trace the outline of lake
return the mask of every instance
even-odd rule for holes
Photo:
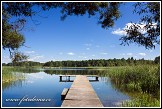
[[[112,107],[121,106],[121,102],[130,99],[130,97],[124,93],[119,91],[111,82],[109,77],[105,76],[106,70],[98,70],[78,69],[38,69],[40,70],[28,71],[14,71],[9,73],[11,74],[3,74],[2,95],[2,106],[5,107],[60,107],[63,101],[61,99],[61,94],[64,88],[70,88],[72,84],[72,82],[60,82],[60,78],[59,75],[68,75],[66,74],[75,75],[80,75],[78,74],[85,75],[98,75],[99,77],[99,81],[96,81],[90,82],[96,93],[100,99],[104,107]],[[30,101],[29,99],[35,99],[40,100],[44,99],[45,101],[44,102],[40,101]],[[95,77],[88,77],[89,80],[94,80]],[[76,77],[72,77],[69,79],[74,80],[75,78]],[[23,98],[24,100],[24,101],[20,102]],[[67,80],[66,79],[65,76],[63,79]],[[15,78],[14,80],[10,80],[13,78]],[[26,98],[29,101],[25,101]]]

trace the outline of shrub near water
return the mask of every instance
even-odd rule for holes
[[[135,99],[124,104],[126,105],[124,106],[159,106],[160,103],[158,102],[160,95],[160,66],[154,65],[143,65],[141,66],[133,66],[110,68],[109,69],[108,75],[111,79],[111,80],[118,88],[127,92],[137,92],[142,94],[140,95]],[[141,96],[142,95],[144,96]],[[132,102],[132,105],[131,104]],[[138,104],[135,104],[136,103]]]

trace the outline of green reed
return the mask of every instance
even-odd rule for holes
[[[108,71],[107,75],[111,80],[114,85],[119,89],[126,92],[140,93],[142,94],[140,94],[132,99],[132,100],[128,102],[124,102],[123,106],[143,106],[158,106],[160,105],[159,101],[160,97],[160,66],[158,65],[142,65],[140,66],[133,66],[115,67],[109,68]]]
[[[19,67],[15,67],[3,66],[2,69],[2,83],[11,82],[25,79],[25,73],[35,73],[39,71],[39,70],[33,68]]]
[[[25,79],[25,76],[21,73],[17,73],[17,69],[13,67],[2,67],[2,83],[8,82],[15,81],[22,79]]]
[[[132,100],[127,101],[123,101],[122,104],[123,107],[159,107],[160,105],[160,100],[156,98],[152,97],[152,95],[150,95],[147,93],[142,93],[140,94],[132,99]]]

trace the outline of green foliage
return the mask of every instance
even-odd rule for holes
[[[126,88],[130,86],[131,87],[133,86],[134,89],[132,90],[137,91],[137,90],[139,91],[146,92],[151,94],[155,94],[159,89],[160,83],[159,72],[160,74],[159,69],[157,65],[151,65],[153,66],[147,65],[141,65],[143,66],[139,65],[141,66],[128,67],[130,66],[122,67],[120,67],[108,69],[109,73],[108,74],[112,81],[116,82],[114,83],[120,85],[122,87]]]
[[[123,107],[159,107],[160,105],[160,100],[159,100],[155,98],[151,97],[151,95],[146,94],[142,93],[142,94],[139,95],[141,96],[136,96],[136,98],[132,100],[126,101],[125,100],[122,104]]]
[[[101,24],[102,28],[108,28],[113,26],[114,25],[114,21],[118,19],[120,17],[119,6],[122,3],[116,2],[69,2],[71,3],[67,2],[62,5],[62,9],[61,11],[63,15],[61,18],[64,20],[67,16],[75,15],[79,16],[77,15],[85,15],[86,13],[90,16],[88,17],[93,16],[99,14],[99,18],[98,23]]]
[[[146,49],[153,48],[155,48],[155,43],[160,44],[160,37],[159,39],[160,33],[160,2],[137,2],[139,3],[135,3],[135,8],[134,12],[142,16],[139,23],[133,23],[129,28],[128,26],[125,30],[127,34],[121,38],[119,39],[122,40],[122,44],[127,45],[125,44],[135,43],[139,45],[145,46]],[[145,26],[143,27],[139,26],[141,25]],[[141,31],[142,30],[144,31]]]
[[[2,66],[7,66],[7,64],[6,63],[2,63]]]
[[[21,23],[17,21],[17,23],[9,23],[10,14],[9,16],[8,13],[3,11],[2,22],[2,41],[3,49],[7,48],[13,50],[17,49],[25,43],[25,40],[23,35],[16,30],[19,29],[20,24]],[[22,20],[21,22],[23,22]]]
[[[94,60],[86,60],[82,61],[84,60],[80,61],[51,61],[44,63],[44,65],[42,66],[47,67],[105,67],[118,66],[122,66],[131,65],[129,66],[136,65],[151,64],[155,64],[154,61],[141,59],[137,60],[134,60],[133,57],[132,58],[124,59],[125,58],[119,59],[112,59],[104,60],[106,59]]]
[[[17,62],[13,65],[16,66],[29,67],[41,67],[43,64],[39,62],[27,61],[23,61],[21,62]],[[12,63],[9,63],[5,66],[9,66],[13,64]]]
[[[5,48],[9,48],[10,49],[11,48],[13,50],[17,49],[24,44],[25,41],[23,36],[22,35],[17,33],[18,32],[10,31],[5,31],[7,32],[3,32],[2,41],[4,42],[2,42],[4,50]]]
[[[21,62],[22,61],[27,60],[28,56],[27,56],[22,53],[18,52],[14,52],[13,56],[12,54],[12,59],[13,65],[17,63],[17,62]]]
[[[156,56],[154,62],[157,64],[161,63],[160,62],[160,56],[157,57]]]
[[[40,66],[39,68],[37,67],[26,67],[22,66],[24,67],[16,66],[2,66],[2,73],[6,73],[15,72],[28,73],[35,73],[40,71]]]
[[[51,61],[43,63],[30,61],[24,61],[24,60],[23,56],[22,59],[23,60],[18,60],[18,62],[5,64],[4,62],[3,65],[6,66],[22,66],[31,67],[35,66],[50,67],[73,67],[78,68],[76,67],[85,68],[102,68],[102,69],[107,67],[120,66],[129,66],[146,65],[152,65],[159,64],[155,61],[158,57],[155,58],[155,60],[154,61],[150,60],[138,59],[140,60],[133,59],[133,57],[127,59],[121,58],[123,59],[115,59],[117,58],[112,59],[104,60],[106,59],[94,60],[90,60],[74,61]],[[20,56],[21,56],[24,54],[20,54]],[[21,57],[19,57],[18,59],[21,59]]]
[[[137,96],[133,96],[133,99],[130,101],[124,103],[123,105],[126,106],[131,106],[135,107],[142,106],[159,106],[160,92],[160,66],[158,65],[142,65],[138,66],[132,66],[134,67],[127,66],[123,67],[109,68],[107,74],[110,78],[115,87],[116,87],[122,91],[129,93],[141,93],[141,94]]]
[[[25,39],[23,35],[19,32],[23,27],[25,22],[25,20],[21,19],[19,19],[12,23],[11,24],[9,20],[10,18],[10,14],[4,10],[3,9],[2,16],[3,14],[2,19],[3,17],[2,22],[2,43],[3,49],[4,49],[8,48],[10,53],[10,57],[12,58],[13,63],[18,62],[24,60],[26,60],[28,56],[25,55],[19,52],[17,52],[18,48],[19,48],[24,45],[25,41]]]

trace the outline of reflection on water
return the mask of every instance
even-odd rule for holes
[[[95,75],[99,74],[100,71],[98,70],[99,71],[95,70],[79,69],[72,69],[74,70],[68,69],[69,70],[63,69],[64,70],[58,69],[60,70],[45,70],[43,71],[47,74],[53,75],[54,73],[54,75],[58,74],[67,75]]]
[[[105,108],[106,107],[114,107],[118,106],[120,107],[122,102],[126,100],[130,99],[129,96],[125,95],[125,94],[120,92],[119,90],[115,89],[114,88],[111,83],[110,79],[106,77],[100,77],[99,80],[101,82],[91,82],[92,85],[94,89],[101,101]]]
[[[60,78],[59,75],[99,75],[99,81],[96,81],[90,82],[97,94],[101,101],[103,105],[108,107],[111,106],[120,106],[118,105],[121,101],[129,99],[129,97],[114,88],[113,87],[109,78],[105,77],[106,71],[104,70],[94,70],[80,69],[76,69],[70,70],[72,69],[64,70],[66,69],[60,70],[62,69],[56,70],[47,70],[40,69],[42,70],[32,71],[33,70],[28,71],[24,71],[16,72],[16,71],[8,73],[4,71],[3,73],[3,77],[2,90],[3,88],[2,97],[2,106],[5,107],[10,107],[8,106],[14,107],[18,106],[22,107],[37,107],[35,106],[41,107],[45,106],[46,107],[57,107],[61,106],[62,103],[61,98],[61,94],[64,88],[70,88],[72,82],[60,82]],[[19,106],[17,102],[9,102],[5,100],[10,98],[15,99],[21,99],[25,96],[27,96],[30,98],[36,97],[37,98],[51,99],[51,101],[49,102],[22,102]],[[89,80],[95,80],[95,77],[88,77]],[[72,77],[69,79],[73,81],[76,78]]]
[[[3,90],[6,89],[13,87],[22,87],[22,81],[24,81],[20,79],[20,80],[13,81],[3,82],[2,88]]]
[[[21,87],[22,85],[22,81],[26,80],[25,79],[25,75],[23,73],[13,72],[5,72],[7,73],[3,73],[2,76],[2,88],[3,90],[11,87]]]

